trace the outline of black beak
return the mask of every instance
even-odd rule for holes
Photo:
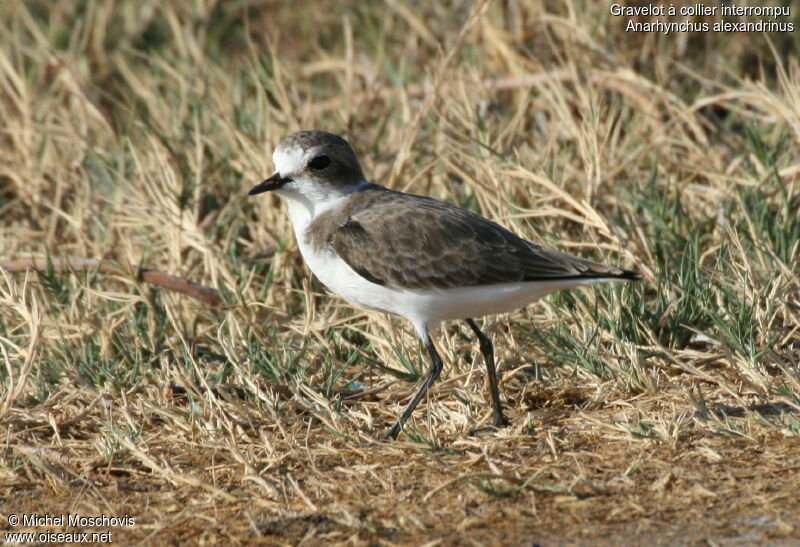
[[[290,178],[282,178],[279,173],[276,173],[255,186],[248,192],[248,195],[254,195],[278,189],[288,182],[292,182]]]

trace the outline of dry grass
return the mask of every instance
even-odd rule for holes
[[[636,543],[789,544],[800,539],[800,451],[800,260],[800,45],[793,34],[628,34],[602,3],[583,1],[417,4],[403,0],[352,3],[282,2],[4,2],[0,8],[0,247],[3,260],[86,258],[155,269],[218,289],[227,303],[218,309],[144,283],[135,272],[52,268],[12,275],[0,270],[0,432],[3,443],[0,516],[27,513],[132,516],[136,526],[113,529],[115,543],[220,542],[398,544]],[[351,309],[310,279],[277,198],[247,199],[246,191],[271,171],[270,150],[283,136],[302,128],[321,128],[348,135],[373,179],[468,206],[531,239],[578,254],[643,270],[648,280],[638,285],[555,295],[523,311],[484,322],[494,339],[511,426],[496,433],[471,435],[491,417],[480,354],[466,329],[449,325],[437,339],[448,367],[397,442],[366,445],[391,423],[426,366],[410,328],[399,320]]]

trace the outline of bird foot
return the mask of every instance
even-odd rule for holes
[[[497,432],[501,428],[509,425],[509,421],[500,413],[493,416],[493,421],[492,425],[487,425],[482,427],[476,428],[470,430],[470,435],[474,436],[478,436],[485,435]]]
[[[493,417],[493,426],[497,428],[504,427],[510,425],[510,422],[504,417],[502,413],[496,414],[495,413]]]

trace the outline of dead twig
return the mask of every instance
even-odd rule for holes
[[[187,279],[171,275],[163,272],[146,269],[138,269],[130,265],[124,265],[111,262],[88,258],[58,257],[50,257],[49,259],[31,258],[12,260],[0,260],[0,267],[10,273],[19,273],[32,270],[41,271],[51,268],[56,271],[83,271],[96,269],[100,272],[123,276],[132,277],[149,284],[158,286],[168,290],[183,294],[200,301],[209,306],[216,307],[224,304],[224,300],[216,289],[193,282]]]

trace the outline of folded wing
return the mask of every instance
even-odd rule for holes
[[[519,237],[502,227],[469,211],[434,199],[383,190],[370,198],[370,205],[354,213],[330,233],[328,243],[353,270],[374,283],[398,288],[444,288],[528,281],[556,280],[575,278],[605,278],[638,279],[636,272],[602,265],[538,246]]]

